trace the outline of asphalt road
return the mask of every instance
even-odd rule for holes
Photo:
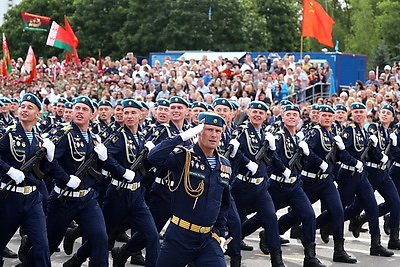
[[[372,256],[369,255],[370,239],[368,232],[362,233],[359,238],[354,238],[351,232],[347,232],[348,223],[345,223],[345,249],[350,255],[355,256],[358,260],[357,264],[332,263],[333,247],[333,243],[332,236],[329,243],[325,244],[321,239],[319,235],[319,231],[317,231],[317,256],[326,266],[360,266],[364,267],[373,266],[400,266],[400,251],[395,251],[395,255],[389,258]],[[258,246],[258,231],[245,239],[247,244],[254,246],[254,250],[249,252],[247,251],[242,251],[242,266],[251,267],[271,266],[269,256],[262,254]],[[303,258],[303,248],[300,242],[294,239],[290,239],[290,243],[282,246],[283,255],[284,261],[287,267],[302,266]],[[71,257],[67,255],[62,251],[51,256],[52,264],[56,267],[62,266],[63,263]],[[7,246],[16,252],[19,246],[20,238],[17,233]],[[383,231],[383,218],[380,219],[382,238],[382,245],[387,247],[389,237]],[[5,266],[14,266],[19,263],[19,259],[5,259]],[[74,247],[75,251],[80,244],[81,239],[78,239]],[[318,202],[314,207],[316,212],[320,211]],[[382,202],[382,198],[377,196],[378,203]],[[285,209],[278,212],[278,216],[287,210]],[[289,233],[285,233],[284,237],[289,239]],[[112,259],[110,254],[110,266],[112,266]],[[226,257],[228,265],[229,267],[229,257]],[[88,260],[83,266],[88,266]],[[135,266],[128,263],[125,266]],[[116,244],[121,247],[121,242]]]

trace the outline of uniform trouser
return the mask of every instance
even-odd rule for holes
[[[227,265],[221,248],[218,242],[213,238],[212,238],[210,233],[204,234],[196,233],[182,228],[171,223],[168,227],[165,236],[157,262],[157,267],[185,267],[188,263],[193,262],[195,266],[208,267],[222,267]]]
[[[341,169],[338,176],[338,189],[344,209],[345,221],[353,218],[359,214],[364,209],[366,213],[368,219],[369,225],[369,230],[370,234],[376,234],[380,233],[378,217],[378,209],[377,204],[372,187],[367,178],[367,173],[364,171],[360,173],[356,172],[354,176],[352,176],[352,171]]]
[[[126,247],[127,251],[132,252],[138,251],[142,249],[146,246],[146,266],[155,266],[160,249],[159,238],[157,230],[152,216],[149,209],[145,203],[143,193],[141,188],[134,191],[123,189],[119,193],[115,185],[109,185],[104,200],[103,211],[108,235],[112,233],[121,226],[121,222],[129,221],[132,230],[137,232],[128,240]],[[89,251],[87,242],[78,250],[77,255],[79,259],[86,259]],[[144,243],[140,242],[144,239]]]
[[[249,211],[256,211],[260,221],[260,227],[262,226],[266,229],[268,229],[268,233],[266,236],[266,240],[268,244],[268,249],[272,252],[280,249],[280,239],[278,231],[278,226],[277,219],[273,202],[267,188],[267,184],[265,181],[258,185],[249,183],[236,179],[232,185],[231,193],[234,199],[240,218],[246,217]],[[246,229],[246,225],[245,221],[242,225],[242,235],[245,236]]]
[[[33,264],[36,266],[51,266],[50,258],[50,254],[46,229],[46,225],[45,216],[43,210],[41,195],[37,190],[28,195],[13,192],[5,191],[7,198],[4,194],[0,194],[0,251],[3,251],[9,241],[20,226],[24,229],[25,234],[27,234],[32,246],[31,253],[31,257],[27,263]]]
[[[390,174],[389,178],[384,179],[377,189],[380,194],[385,198],[385,202],[378,205],[379,212],[379,216],[382,216],[390,212],[390,217],[389,224],[390,228],[398,228],[399,226],[400,214],[399,216],[400,208],[398,202],[397,203],[396,198],[400,200],[399,193],[400,195],[400,173],[398,173],[399,167],[393,166],[391,170],[390,169]],[[371,185],[375,189],[373,182],[372,182],[370,178]],[[387,198],[384,196],[386,194]]]
[[[242,236],[241,221],[233,198],[231,194],[230,201],[230,206],[227,219],[228,232],[228,236],[233,237],[232,241],[228,244],[228,248],[227,249],[226,254],[230,256],[236,256],[241,255],[241,251],[240,251]]]
[[[68,197],[64,204],[63,199],[64,198],[58,199],[58,194],[53,191],[48,204],[47,226],[50,250],[51,254],[54,253],[60,244],[71,221],[74,220],[78,223],[83,234],[87,239],[87,244],[89,247],[89,256],[91,266],[108,266],[108,239],[103,215],[100,207],[96,199],[96,194],[93,189],[86,196],[79,198]]]
[[[333,182],[332,176],[328,176],[325,180],[317,180],[312,178],[302,177],[303,185],[302,187],[309,200],[313,204],[319,200],[324,204],[327,215],[323,215],[327,217],[331,225],[332,232],[334,239],[343,238],[344,232],[344,214],[343,207],[341,202],[339,193],[336,187]],[[293,211],[291,211],[279,218],[279,226],[281,233],[287,231],[291,227],[296,224],[299,220]],[[316,228],[320,228],[327,222],[325,218],[320,218],[320,215],[316,219]]]

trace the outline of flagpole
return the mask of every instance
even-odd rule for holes
[[[302,61],[303,57],[302,59],[303,47],[303,36],[301,36],[301,42],[300,53],[300,57],[301,63]]]

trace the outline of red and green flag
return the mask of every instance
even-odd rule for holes
[[[74,51],[74,41],[70,34],[67,31],[54,21],[53,20],[52,24],[48,37],[46,44],[49,46],[56,47],[67,51],[71,53],[75,52]]]
[[[74,32],[68,21],[66,16],[64,16],[64,23],[65,29],[69,34],[73,41],[73,53],[75,60],[76,63],[80,63],[80,60],[77,51],[77,47],[79,43],[79,41]]]
[[[3,32],[3,40],[2,44],[3,48],[3,54],[1,70],[3,76],[6,77],[7,77],[10,72],[11,74],[12,69],[11,65],[11,61],[10,57],[9,50],[5,34]]]
[[[37,63],[35,55],[33,50],[31,46],[29,46],[28,53],[25,61],[21,71],[23,74],[27,76],[26,80],[27,84],[32,84],[32,81],[35,80],[37,75],[36,64]]]
[[[48,31],[49,25],[50,27],[50,22],[51,18],[49,17],[41,16],[25,12],[21,12],[21,16],[23,21],[24,26],[23,27],[24,30],[39,31]]]

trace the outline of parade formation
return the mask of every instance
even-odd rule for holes
[[[386,98],[369,105],[371,91],[396,95],[399,91],[391,88],[390,77],[397,78],[395,71],[381,83],[372,74],[368,89],[347,89],[326,99],[315,97],[313,102],[304,102],[305,91],[285,95],[278,86],[292,84],[275,77],[290,75],[293,68],[300,72],[295,77],[296,83],[308,82],[313,85],[315,67],[305,62],[295,63],[289,55],[286,68],[271,61],[270,69],[278,76],[269,75],[261,58],[255,64],[247,55],[244,62],[222,59],[221,66],[197,69],[197,62],[166,63],[165,67],[150,67],[145,60],[135,66],[137,75],[127,74],[110,62],[104,69],[104,76],[96,76],[105,88],[96,88],[95,78],[89,74],[87,84],[89,91],[71,92],[73,67],[55,69],[57,78],[54,84],[41,81],[16,93],[5,87],[0,98],[0,252],[0,266],[10,266],[7,258],[18,257],[21,262],[18,266],[55,266],[52,258],[60,249],[71,257],[62,265],[66,267],[82,266],[86,261],[91,266],[124,266],[129,263],[146,266],[228,266],[243,266],[241,251],[258,249],[271,260],[266,266],[285,267],[285,252],[280,245],[290,243],[282,236],[290,230],[290,237],[300,240],[304,252],[303,267],[326,266],[318,255],[317,232],[326,244],[333,237],[332,262],[355,264],[358,260],[346,251],[345,222],[350,220],[350,230],[356,239],[366,230],[370,234],[369,256],[392,257],[400,247],[399,233],[400,211],[400,157],[397,104]],[[259,230],[259,249],[245,243],[246,237]],[[6,247],[15,236],[22,240],[17,254]],[[330,86],[322,70],[318,77],[320,86]],[[312,205],[319,201],[322,210],[315,210]],[[379,220],[384,220],[384,235],[379,226]],[[378,203],[375,192],[383,197],[384,202]],[[381,244],[381,239],[388,240],[388,246]],[[228,87],[222,88],[221,77]],[[186,79],[181,81],[176,72]],[[187,68],[193,73],[186,76]],[[368,229],[362,228],[368,221]]]

